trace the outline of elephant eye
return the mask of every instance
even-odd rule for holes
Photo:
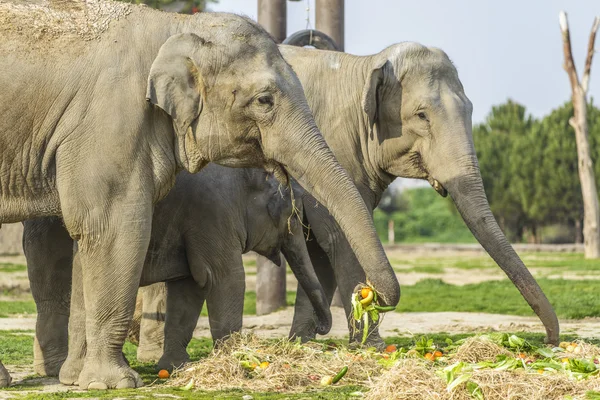
[[[417,113],[417,115],[421,120],[428,121],[427,114],[426,116],[425,112],[421,112]]]
[[[257,98],[258,103],[262,105],[274,106],[273,105],[274,101],[272,95],[268,94],[269,95],[261,95],[261,96]]]

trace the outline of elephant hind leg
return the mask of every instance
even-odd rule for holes
[[[67,385],[76,385],[84,363],[87,348],[86,343],[86,326],[85,324],[86,316],[83,292],[83,287],[81,265],[79,258],[79,254],[76,253],[73,262],[73,275],[70,313],[68,325],[68,355],[59,372],[59,379],[62,384]]]
[[[167,287],[165,283],[159,282],[140,289],[139,296],[141,296],[142,308],[140,317],[139,334],[139,343],[137,353],[137,359],[141,362],[156,362],[162,357],[164,348],[164,333],[167,308]]]
[[[10,386],[12,379],[10,375],[2,363],[0,361],[0,388],[4,388]]]
[[[70,308],[71,283],[73,250],[73,241],[64,227],[61,219],[56,217],[29,220],[24,222],[23,247],[27,262],[27,266],[31,289],[36,305],[37,311],[36,332],[34,344],[34,371],[40,376],[57,376],[61,367],[67,356],[68,346],[68,324]]]

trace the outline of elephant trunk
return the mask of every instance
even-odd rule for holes
[[[310,259],[301,227],[294,229],[294,233],[289,235],[281,251],[289,264],[300,286],[307,295],[313,307],[316,319],[316,332],[321,335],[325,335],[330,331],[332,324],[332,317],[328,300],[315,272]]]
[[[278,135],[281,142],[276,144],[272,157],[290,173],[304,189],[313,195],[315,199],[326,207],[339,225],[365,272],[368,283],[372,285],[380,296],[383,304],[396,305],[400,297],[400,288],[394,272],[388,260],[374,227],[371,215],[357,189],[345,170],[339,164],[312,120],[305,118],[301,112],[286,121],[292,128],[287,135]],[[319,205],[308,204],[304,207],[315,207]]]
[[[506,274],[541,320],[545,327],[547,336],[546,341],[557,345],[559,337],[559,326],[557,317],[551,305],[534,278],[519,257],[499,227],[490,209],[484,190],[483,184],[478,165],[477,159],[474,155],[464,158],[463,171],[454,177],[442,183],[454,201],[463,219],[477,240]]]

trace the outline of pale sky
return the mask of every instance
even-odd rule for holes
[[[510,98],[525,105],[530,113],[537,117],[543,116],[570,98],[570,90],[567,76],[562,68],[563,54],[558,18],[559,10],[565,10],[568,14],[576,66],[581,75],[590,30],[595,15],[600,15],[600,0],[412,0],[345,0],[345,34],[346,52],[361,55],[376,53],[391,44],[403,41],[416,41],[428,46],[436,46],[446,51],[457,67],[467,95],[474,104],[473,123],[482,122],[493,105],[501,103]],[[219,4],[210,4],[210,10],[242,13],[256,20],[258,0],[219,0]],[[288,3],[288,34],[306,28],[307,0]],[[600,99],[600,55],[597,54],[592,67],[590,94]],[[309,0],[311,28],[314,27],[314,0]],[[595,47],[600,48],[600,36]]]

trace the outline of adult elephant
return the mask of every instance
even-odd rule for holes
[[[490,210],[480,174],[471,131],[472,104],[465,94],[456,69],[443,51],[413,43],[401,43],[390,46],[378,54],[362,57],[341,53],[279,45],[282,55],[292,66],[302,82],[309,104],[327,142],[342,165],[350,174],[368,208],[374,210],[384,191],[396,177],[426,179],[440,195],[445,196],[449,193],[466,224],[479,242],[507,275],[544,324],[548,342],[557,344],[559,335],[559,326],[555,312],[537,283],[505,237]],[[330,302],[337,284],[348,316],[351,310],[350,297],[355,285],[365,279],[359,263],[350,250],[350,243],[344,238],[340,227],[328,213],[327,207],[316,206],[321,202],[308,193],[303,198],[306,221],[317,240],[308,243],[313,264]],[[315,326],[311,319],[311,307],[303,290],[298,288],[291,336],[315,337]],[[370,344],[376,345],[381,342],[375,329],[369,337]],[[306,40],[306,33],[297,37],[299,41]]]
[[[133,387],[141,385],[141,377],[126,364],[122,351],[149,242],[153,205],[168,193],[180,169],[197,172],[210,161],[236,167],[261,166],[273,171],[280,180],[286,181],[288,172],[330,209],[355,247],[357,255],[384,302],[395,305],[399,298],[399,287],[360,195],[325,143],[314,122],[297,77],[282,57],[272,39],[256,24],[245,18],[228,14],[175,15],[124,3],[99,0],[24,3],[17,0],[0,3],[0,106],[3,111],[0,128],[0,223],[21,221],[38,217],[61,216],[70,237],[78,241],[86,315],[87,354],[78,385],[88,389]],[[61,288],[48,281],[47,291]]]

